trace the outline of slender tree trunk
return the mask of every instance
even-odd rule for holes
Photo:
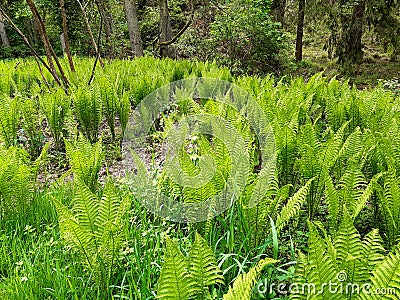
[[[31,10],[33,15],[34,21],[39,30],[40,36],[42,40],[45,49],[47,61],[52,73],[54,78],[56,78],[56,81],[60,82],[58,75],[56,71],[49,46],[46,38],[47,34],[44,28],[42,28],[37,11],[35,6],[32,0],[27,0],[27,2]]]
[[[55,62],[61,75],[62,80],[66,89],[69,85],[68,79],[66,78],[61,65],[56,55],[48,37],[45,26],[41,17],[37,10],[37,9],[33,1],[34,0],[27,0],[28,5],[30,8],[35,19],[38,24],[41,36],[45,49],[48,62],[51,68],[54,72],[55,77],[59,77],[57,75],[57,73],[53,63],[53,58]]]
[[[302,49],[303,51],[303,39],[304,25],[305,11],[306,1],[304,0],[299,0],[298,13],[297,27],[296,38],[296,51],[295,55],[296,57],[296,61],[299,62],[302,60],[303,56]]]
[[[137,11],[136,0],[124,0],[124,3],[129,32],[130,40],[134,56],[143,56],[143,49],[139,26]]]
[[[77,0],[78,3],[81,9],[87,28],[89,34],[94,48],[96,53],[96,57],[98,57],[98,59],[102,68],[103,70],[104,68],[104,64],[101,58],[99,53],[100,53],[91,28],[90,23],[88,19],[85,7],[80,0]]]
[[[351,15],[342,14],[341,18],[342,26],[342,37],[340,42],[338,46],[339,48],[338,54],[339,62],[344,63],[348,62],[352,63],[356,63],[362,60],[363,56],[362,45],[363,23],[364,19],[365,1],[360,1],[353,8]]]
[[[159,42],[164,42],[168,41],[172,39],[172,30],[170,20],[168,4],[168,0],[159,0],[160,20],[160,29]],[[167,45],[161,45],[160,49],[160,53],[161,57],[167,57],[171,55],[170,50]]]
[[[112,17],[112,16],[110,12],[111,8],[109,4],[106,0],[97,0],[97,6],[99,10],[99,13],[102,14],[103,18],[104,31],[106,36],[107,43],[113,34]]]
[[[273,0],[272,4],[271,5],[271,13],[274,21],[282,24],[282,28],[284,25],[284,20],[286,4],[286,0]]]
[[[1,13],[0,14],[0,34],[2,42],[2,45],[5,47],[10,47],[10,45],[6,31],[4,22],[3,21],[3,17]]]
[[[14,30],[19,34],[23,41],[26,45],[31,51],[33,53],[37,60],[41,62],[45,67],[52,75],[56,82],[61,86],[61,84],[58,78],[51,69],[49,65],[44,61],[34,48],[33,48],[28,39],[22,32],[15,24],[9,16],[2,10],[1,5],[0,7],[0,14],[4,14],[3,15],[5,19]],[[45,82],[47,82],[46,79]]]
[[[60,4],[62,21],[63,35],[65,47],[65,51],[67,55],[71,71],[75,73],[75,69],[71,54],[70,49],[68,36],[67,27],[66,15],[65,11],[64,0],[60,0]]]

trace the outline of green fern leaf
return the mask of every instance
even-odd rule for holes
[[[245,274],[240,274],[238,278],[234,281],[233,286],[230,287],[228,291],[223,297],[224,300],[250,300],[254,287],[256,284],[262,270],[268,265],[273,264],[277,262],[277,260],[267,258],[261,260]]]
[[[211,285],[219,283],[223,285],[223,279],[222,272],[218,266],[214,254],[212,250],[208,245],[206,241],[202,238],[200,234],[196,233],[195,241],[192,247],[188,257],[189,265],[189,272],[196,287],[196,295],[203,295],[208,293],[207,287]]]
[[[186,259],[179,249],[178,244],[167,236],[166,237],[166,251],[164,257],[164,262],[158,282],[157,294],[157,298],[171,300],[185,300],[187,299],[196,292],[196,287],[188,271],[188,265]]]

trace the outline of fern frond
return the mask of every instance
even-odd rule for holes
[[[189,272],[196,287],[196,294],[201,294],[208,293],[207,287],[214,284],[223,284],[223,279],[222,272],[218,266],[215,256],[212,250],[208,245],[206,241],[202,238],[200,234],[196,233],[195,241],[192,247],[188,257],[189,265]]]
[[[306,197],[308,193],[311,184],[314,179],[314,178],[309,179],[306,184],[302,187],[290,198],[289,199],[287,203],[282,209],[277,218],[276,225],[277,231],[280,231],[288,222],[291,219],[299,213],[301,209],[302,204],[306,201]]]
[[[374,267],[381,263],[384,258],[384,254],[385,250],[382,245],[383,245],[383,241],[377,229],[374,229],[368,233],[364,238],[362,243],[363,245],[364,252],[366,263],[367,261],[369,271],[373,271]]]
[[[372,285],[369,290],[365,292],[360,294],[358,298],[367,300],[374,299],[398,299],[398,295],[400,294],[400,252],[397,246],[393,251],[387,255],[385,259],[381,263],[377,265],[372,274],[370,278]],[[379,291],[389,291],[385,294],[376,293]],[[392,290],[395,292],[388,293]]]
[[[250,300],[254,287],[256,284],[262,270],[268,265],[276,263],[277,261],[273,259],[267,258],[261,260],[245,274],[240,274],[238,278],[234,281],[233,286],[230,287],[228,291],[223,297],[224,300]]]
[[[187,269],[188,267],[186,259],[179,249],[178,244],[167,236],[166,237],[166,251],[164,257],[164,261],[159,279],[157,285],[157,298],[161,299],[180,300],[185,300],[187,299],[196,292],[195,284],[192,280]]]

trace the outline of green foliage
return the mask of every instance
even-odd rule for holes
[[[400,204],[398,200],[400,196],[399,178],[396,175],[396,170],[391,167],[384,175],[384,182],[383,187],[377,183],[376,185],[379,202],[383,218],[386,231],[386,237],[390,246],[395,246],[398,242],[400,231]]]
[[[123,243],[126,238],[124,228],[125,224],[124,215],[129,208],[130,204],[130,198],[126,195],[119,195],[115,185],[111,183],[107,183],[100,198],[87,187],[81,183],[77,183],[74,196],[72,209],[68,209],[60,200],[53,197],[53,202],[57,211],[60,230],[60,234],[66,242],[68,246],[78,253],[81,260],[92,273],[93,271],[94,280],[101,283],[105,289],[107,284],[115,270],[118,259],[118,254],[122,247]]]
[[[130,110],[131,104],[129,98],[129,94],[125,91],[122,96],[118,98],[117,105],[117,107],[116,107],[122,131],[122,135],[124,135],[129,119],[130,115]]]
[[[99,83],[100,95],[102,100],[103,114],[105,117],[108,125],[110,129],[113,140],[115,137],[115,120],[117,112],[118,98],[115,88],[114,83],[110,82],[110,80],[106,77],[102,77],[99,79]]]
[[[65,126],[67,118],[71,117],[71,103],[70,96],[66,95],[63,89],[59,89],[52,93],[47,93],[39,98],[40,104],[45,116],[52,136],[54,140],[55,148],[61,151],[63,138],[67,138],[66,133]]]
[[[268,258],[261,260],[245,274],[241,274],[234,282],[233,284],[229,289],[227,293],[223,297],[224,300],[234,300],[239,299],[250,300],[252,295],[253,289],[256,284],[261,272],[266,266],[277,262],[278,261]]]
[[[167,236],[166,239],[166,251],[164,257],[164,262],[158,282],[158,287],[157,298],[164,299],[187,299],[195,296],[195,299],[209,299],[210,297],[208,286],[223,282],[222,272],[218,266],[213,252],[204,239],[196,232],[195,241],[187,258],[182,254],[177,243],[172,240]]]
[[[19,97],[11,98],[7,96],[0,97],[0,136],[4,142],[7,147],[17,144],[17,139],[18,137],[17,132],[20,120],[20,109],[18,105]]]
[[[210,32],[213,49],[217,49],[215,57],[235,73],[239,73],[243,72],[255,74],[273,72],[277,74],[284,63],[284,54],[288,47],[287,37],[282,32],[280,24],[272,22],[269,13],[269,7],[270,1],[250,0],[240,0],[238,1],[230,1],[223,7],[223,12],[219,11],[215,17],[215,22],[211,23]]]
[[[15,147],[11,147],[7,149],[0,149],[0,219],[11,212],[23,213],[28,209],[30,204],[34,197],[36,189],[36,183],[35,183],[38,170],[45,156],[48,147],[46,145],[37,160],[33,163],[29,160],[29,155],[25,150]]]
[[[7,150],[1,150],[0,155],[0,198],[1,216],[5,212],[14,210],[21,211],[25,210],[32,199],[34,173],[32,169],[28,164],[28,156],[26,152],[17,148],[12,147]]]
[[[81,130],[85,135],[91,143],[95,143],[98,139],[99,132],[103,114],[102,113],[102,107],[103,103],[100,91],[98,86],[93,86],[88,87],[83,86],[78,88],[74,93],[72,97],[77,117]]]
[[[93,192],[95,192],[97,186],[100,168],[101,168],[104,157],[102,150],[102,141],[100,140],[93,145],[88,141],[81,135],[80,135],[77,140],[73,143],[65,140],[67,156],[69,160],[72,171],[76,180],[87,186]]]
[[[21,125],[23,129],[27,136],[28,148],[29,153],[33,157],[37,157],[40,153],[40,151],[43,145],[44,139],[43,133],[41,128],[40,128],[43,117],[40,110],[38,101],[29,98],[24,100],[21,111],[23,121]]]
[[[349,296],[357,291],[363,292],[363,287],[367,284],[373,285],[373,287],[389,288],[393,287],[382,275],[380,270],[387,270],[388,266],[384,262],[393,258],[393,254],[389,254],[385,259],[384,254],[384,249],[382,245],[382,240],[377,230],[373,230],[367,234],[363,241],[354,226],[350,216],[346,214],[337,232],[333,241],[323,227],[322,223],[309,223],[310,232],[308,256],[299,253],[299,260],[296,272],[296,282],[297,289],[291,296],[292,299],[308,299],[307,295],[313,299],[341,299],[345,295]],[[327,287],[330,284],[336,286],[340,286],[347,287],[347,289],[337,293],[330,293]],[[358,286],[357,290],[353,291],[351,289],[353,284]],[[322,230],[324,238],[319,235],[318,228]],[[356,296],[357,299],[366,296],[362,293]],[[311,286],[313,290],[307,290]],[[373,291],[372,287],[369,292]]]

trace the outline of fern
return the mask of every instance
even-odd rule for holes
[[[312,178],[302,187],[289,199],[287,203],[282,209],[277,218],[276,225],[277,231],[280,231],[287,223],[287,222],[299,213],[301,209],[301,205],[305,202],[310,186],[314,178]]]
[[[98,139],[100,128],[100,124],[102,120],[102,101],[100,92],[98,86],[92,86],[88,87],[81,87],[76,91],[74,93],[72,97],[74,102],[75,110],[82,131],[86,136],[90,142],[95,143]]]
[[[102,142],[101,140],[96,143],[92,145],[81,135],[77,139],[74,144],[68,141],[65,141],[67,156],[69,160],[71,168],[76,179],[89,187],[94,192],[97,185],[97,181],[104,156],[102,149]]]
[[[99,80],[100,94],[102,101],[103,113],[106,119],[108,125],[110,129],[113,141],[115,138],[115,121],[117,110],[118,96],[114,84],[106,77],[101,77]]]
[[[209,295],[208,286],[216,284],[223,284],[223,278],[222,273],[217,264],[214,254],[211,249],[206,242],[200,235],[201,234],[196,233],[195,241],[192,247],[188,257],[189,265],[189,272],[193,282],[195,283],[197,298],[201,299],[205,299]]]
[[[398,295],[400,292],[400,252],[397,246],[393,252],[389,253],[386,257],[381,263],[377,265],[371,275],[370,280],[372,284],[368,291],[363,291],[356,299],[398,299]],[[379,294],[379,291],[386,291],[386,293]]]
[[[67,138],[65,128],[65,124],[71,113],[71,101],[70,96],[66,95],[63,89],[59,89],[52,93],[46,94],[39,98],[40,105],[43,111],[47,121],[52,136],[54,140],[55,148],[61,151],[63,138]]]
[[[4,96],[0,96],[0,135],[4,141],[6,148],[17,144],[18,135],[17,132],[19,126],[20,116],[20,108],[18,104],[19,100],[19,97],[11,98]]]
[[[121,197],[116,191],[116,187],[112,183],[107,183],[104,189],[103,194],[100,198],[91,192],[89,188],[77,182],[75,195],[72,202],[73,206],[72,209],[68,209],[61,201],[53,197],[53,202],[57,212],[61,235],[69,246],[77,252],[82,262],[93,272],[95,280],[104,286],[112,273],[115,271],[116,260],[118,253],[122,246],[125,238],[123,229],[124,225],[124,215],[129,207],[130,201],[128,196]]]
[[[24,212],[29,207],[29,203],[33,200],[34,192],[35,168],[28,159],[28,154],[25,150],[14,147],[11,147],[6,150],[0,150],[0,217],[10,212]]]
[[[230,287],[228,291],[223,297],[224,300],[238,300],[236,299],[250,300],[254,287],[257,282],[261,272],[267,265],[273,264],[278,261],[273,259],[267,258],[261,260],[245,274],[241,274],[234,282],[232,286]]]
[[[398,200],[400,196],[400,188],[398,178],[396,175],[396,169],[390,168],[384,175],[384,184],[383,188],[378,184],[376,184],[377,192],[380,206],[383,217],[385,224],[389,246],[395,245],[397,240],[400,235],[400,204]]]
[[[172,240],[167,235],[166,240],[166,251],[164,257],[164,262],[158,282],[157,298],[164,299],[175,299],[173,300],[187,299],[193,297],[197,299],[208,299],[209,293],[208,286],[223,282],[222,272],[217,265],[214,254],[206,242],[200,235],[196,233],[195,241],[193,245],[188,257],[185,257],[179,249],[178,244]]]
[[[121,123],[122,135],[124,136],[128,122],[130,114],[130,108],[131,104],[129,98],[129,94],[125,91],[122,96],[117,100],[117,112],[119,117],[120,125]]]

